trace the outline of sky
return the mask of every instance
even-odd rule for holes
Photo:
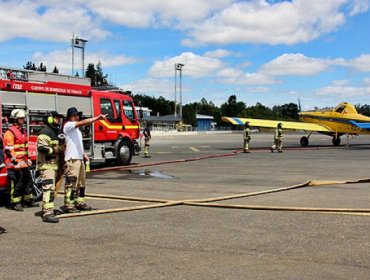
[[[220,106],[232,94],[248,105],[253,105],[257,102],[270,106],[301,101],[303,110],[317,107],[332,107],[343,101],[370,105],[370,0],[304,0],[282,1],[252,0],[248,1],[234,0],[178,0],[174,1],[152,0],[36,0],[32,1],[18,0],[0,0],[0,66],[20,68],[30,60],[36,63],[44,62],[50,71],[56,65],[63,74],[71,74],[71,51],[70,42],[73,35],[89,40],[86,47],[86,64],[101,61],[105,73],[109,73],[109,81],[124,89],[153,96],[161,96],[174,100],[174,63],[183,63],[183,103],[196,102],[203,98]],[[77,51],[75,68],[80,69],[80,57]]]

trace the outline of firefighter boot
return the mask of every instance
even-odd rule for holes
[[[54,215],[54,213],[50,213],[52,214],[48,214],[42,215],[44,216],[42,218],[43,222],[52,223],[57,223],[59,222],[59,218]]]
[[[65,206],[60,207],[60,211],[61,210],[63,214],[77,213],[81,212],[78,209],[72,206],[72,207],[67,205],[63,205]]]
[[[91,211],[92,209],[92,207],[88,206],[85,202],[85,187],[80,187],[78,190],[77,195],[77,199],[75,201],[75,207],[77,210],[84,211]]]
[[[81,211],[91,211],[92,209],[92,207],[87,205],[86,203],[80,203],[82,204],[78,204],[74,207],[77,207],[75,208]]]
[[[39,204],[33,201],[28,201],[23,203],[23,208],[26,208],[39,207]]]
[[[23,212],[24,210],[21,204],[19,203],[18,203],[14,205],[13,204],[12,209],[19,212]]]
[[[6,233],[6,229],[2,227],[0,227],[0,234],[5,233]]]

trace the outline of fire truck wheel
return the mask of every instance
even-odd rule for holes
[[[34,201],[41,201],[42,199],[42,189],[41,178],[40,173],[35,169],[35,165],[30,168],[31,177],[33,182],[33,193]]]
[[[133,154],[133,147],[131,142],[127,139],[122,139],[117,148],[117,163],[120,165],[126,165],[130,164]]]

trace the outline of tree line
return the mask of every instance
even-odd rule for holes
[[[197,125],[196,114],[199,114],[213,116],[214,120],[218,125],[222,126],[226,125],[221,118],[223,116],[242,117],[246,117],[268,119],[293,120],[297,120],[299,109],[298,105],[294,103],[288,103],[283,105],[275,106],[271,108],[263,105],[260,103],[256,103],[255,105],[247,106],[245,102],[238,101],[236,95],[231,95],[225,103],[221,104],[221,106],[216,106],[212,101],[208,101],[203,97],[199,102],[190,103],[183,106],[183,122],[191,125],[195,127]],[[162,96],[158,98],[146,95],[138,94],[132,96],[136,102],[140,102],[142,106],[149,107],[152,111],[152,115],[169,115],[174,113],[174,101],[167,100]]]
[[[101,86],[105,86],[109,85],[108,80],[108,74],[104,74],[103,72],[102,65],[100,61],[95,65],[94,63],[89,63],[85,71],[84,76],[91,79],[91,86],[96,87]],[[22,67],[26,70],[29,70],[43,72],[47,72],[47,67],[42,61],[37,67],[34,62],[30,61],[29,61]],[[51,73],[59,74],[59,70],[57,66],[54,66],[53,70]],[[75,76],[78,77],[80,76],[78,72],[76,72]]]

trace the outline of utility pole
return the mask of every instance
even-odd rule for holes
[[[174,66],[175,76],[175,90],[174,94],[175,92],[174,101],[174,116],[177,117],[177,65],[175,62]]]

